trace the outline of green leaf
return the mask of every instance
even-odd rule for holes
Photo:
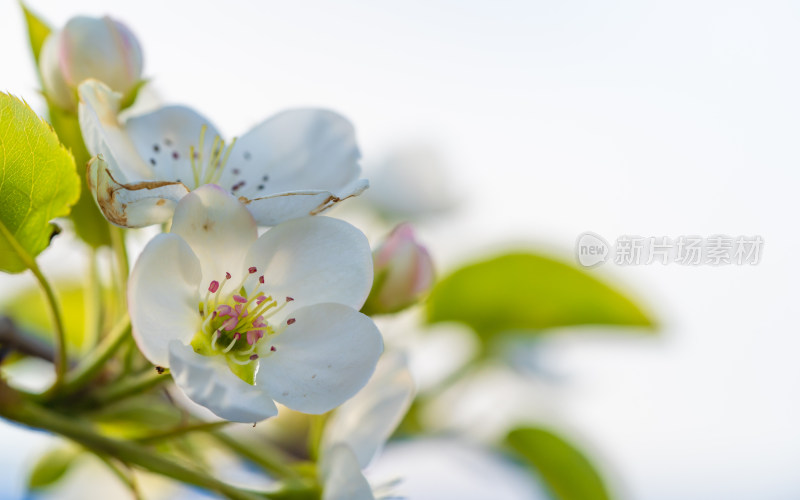
[[[632,300],[577,267],[533,253],[511,253],[461,268],[442,280],[435,286],[426,303],[428,322],[457,321],[469,325],[485,340],[499,332],[535,332],[556,327],[579,325],[610,325],[653,326],[653,322]]]
[[[557,500],[608,500],[610,497],[601,477],[586,457],[576,448],[560,437],[546,430],[539,428],[519,428],[510,432],[505,441],[527,463],[537,471],[548,488]]]
[[[20,5],[23,11],[28,29],[29,38],[31,47],[38,70],[38,62],[42,46],[45,40],[51,31],[50,27],[30,10],[27,7],[24,3],[20,2]]]
[[[124,110],[128,108],[134,104],[141,90],[149,81],[148,79],[140,79],[133,87],[123,98],[120,104],[120,110]]]
[[[73,157],[60,143],[53,129],[35,114],[26,103],[12,96],[0,92],[0,206],[0,270],[11,272],[25,271],[29,261],[47,247],[57,228],[49,222],[54,218],[67,215],[80,194],[80,182],[75,170]]]
[[[73,464],[75,460],[81,453],[80,449],[72,446],[52,449],[43,455],[34,466],[28,479],[28,488],[31,490],[37,490],[45,488],[52,485],[62,478]]]

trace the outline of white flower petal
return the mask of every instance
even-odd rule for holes
[[[251,264],[244,262],[244,258],[257,236],[257,226],[249,212],[233,197],[218,186],[209,184],[200,187],[184,197],[175,209],[171,232],[180,235],[189,245],[198,257],[202,267],[203,274],[201,282],[205,287],[213,280],[222,281],[227,271],[233,275],[233,283],[237,283],[243,278],[243,274]]]
[[[391,435],[408,410],[414,395],[414,383],[408,368],[405,356],[393,352],[381,358],[373,376],[365,387],[336,410],[326,424],[322,444],[323,449],[330,448],[339,442],[347,444],[354,453],[361,468],[365,468]]]
[[[356,142],[354,129],[348,120],[335,112],[319,109],[298,109],[283,112],[268,119],[255,127],[237,141],[220,183],[224,187],[239,196],[255,199],[278,194],[301,192],[329,192],[329,196],[342,199],[356,193],[350,187],[357,181],[361,170],[358,162],[360,155]],[[321,203],[317,204],[307,210],[296,213],[293,217],[305,215]]]
[[[239,197],[240,201],[246,204],[248,209],[260,225],[267,226],[273,226],[288,220],[301,217],[320,214],[334,205],[348,198],[359,195],[370,185],[365,178],[352,183],[335,194],[330,191],[297,191],[250,199],[244,196]]]
[[[255,383],[265,387],[273,399],[292,409],[306,413],[319,414],[324,413],[343,403],[365,385],[373,372],[378,359],[383,349],[383,342],[379,331],[370,318],[344,305],[330,303],[314,305],[297,310],[292,316],[296,321],[277,336],[264,339],[262,347],[264,353],[269,352],[270,346],[274,346],[277,351],[262,355]]]
[[[87,165],[87,181],[98,206],[108,221],[122,227],[137,228],[168,221],[172,216],[178,201],[189,192],[186,186],[180,183],[160,181],[135,182],[123,185],[114,178],[111,168],[103,158],[93,157]]]
[[[169,342],[176,339],[187,343],[199,329],[201,319],[198,313],[198,286],[201,274],[200,263],[188,245],[179,236],[171,234],[160,234],[150,241],[140,255],[131,273],[128,288],[129,313],[131,318],[134,338],[145,357],[156,365],[169,366],[168,347]]]
[[[156,180],[155,172],[141,157],[118,118],[122,95],[113,91],[105,84],[97,80],[89,79],[79,85],[78,92],[80,98],[79,113],[80,128],[87,148],[91,155],[101,155],[109,164],[110,170],[116,179],[121,183]]]
[[[340,444],[328,450],[322,457],[320,473],[323,485],[322,500],[375,500],[370,486],[360,469],[359,465],[352,451],[346,445]]]
[[[265,290],[279,301],[288,296],[295,299],[283,312],[287,314],[295,309],[317,303],[332,302],[347,305],[357,310],[361,308],[369,293],[372,283],[372,259],[369,244],[364,234],[353,226],[341,220],[325,217],[306,217],[285,222],[269,230],[254,243],[246,259],[247,265],[255,265],[265,277],[266,283]]]
[[[270,397],[259,387],[248,384],[233,374],[227,365],[223,356],[203,356],[194,352],[193,348],[173,339],[169,344],[169,357],[171,374],[179,388],[193,401],[206,407],[219,417],[230,421],[246,423],[255,422],[277,415],[278,409]]]
[[[190,148],[193,147],[198,154],[197,161],[204,165],[209,163],[215,138],[221,139],[221,135],[208,118],[185,106],[166,106],[155,111],[128,119],[125,124],[126,131],[139,156],[151,167],[155,178],[163,180],[179,181],[195,188],[204,183],[202,177],[195,183],[191,162]],[[199,151],[200,136],[204,126],[206,126],[202,155]]]

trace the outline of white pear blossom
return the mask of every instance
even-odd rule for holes
[[[171,232],[158,235],[145,247],[131,273],[128,295],[134,338],[145,357],[156,365],[169,368],[178,387],[193,401],[208,408],[221,418],[239,422],[255,422],[277,414],[276,401],[299,412],[322,414],[343,403],[368,382],[383,348],[382,336],[370,318],[358,312],[368,294],[372,280],[371,255],[365,235],[348,223],[327,217],[304,217],[280,224],[258,237],[256,222],[242,204],[218,185],[205,185],[186,195],[176,207]]]
[[[408,369],[406,357],[396,352],[382,358],[373,376],[363,390],[336,410],[327,421],[321,443],[320,475],[323,488],[323,500],[373,500],[376,496],[362,472],[379,452],[401,421],[412,401],[415,393],[414,382]]]
[[[178,201],[190,191],[206,184],[218,184],[244,204],[261,226],[271,226],[290,219],[318,214],[345,199],[360,194],[368,185],[367,179],[360,179],[359,153],[352,124],[339,114],[324,109],[298,109],[282,112],[264,121],[242,136],[228,144],[210,121],[192,109],[182,106],[169,106],[144,114],[121,119],[119,115],[121,96],[99,81],[87,80],[79,86],[79,119],[84,140],[90,153],[99,156],[87,166],[87,176],[90,189],[100,209],[110,222],[123,227],[141,227],[168,221]]]

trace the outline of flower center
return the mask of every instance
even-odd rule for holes
[[[228,146],[218,135],[214,137],[210,155],[207,159],[203,156],[205,138],[207,131],[207,126],[203,125],[201,129],[198,148],[190,147],[190,157],[194,183],[196,188],[204,184],[214,183],[215,184],[219,182],[232,150],[236,142],[235,137]]]
[[[250,267],[243,281],[238,286],[228,287],[229,293],[222,293],[231,278],[231,274],[227,273],[222,281],[213,280],[209,285],[205,299],[198,304],[199,313],[203,319],[200,329],[191,341],[191,345],[198,354],[208,356],[223,355],[233,373],[249,384],[254,384],[260,358],[268,355],[276,351],[275,345],[266,350],[265,340],[281,333],[290,325],[295,323],[295,318],[289,318],[280,325],[272,325],[268,320],[284,308],[294,298],[288,297],[281,303],[260,289],[265,284],[264,276],[259,277],[256,285],[248,292],[244,285],[246,278],[258,272],[255,267]]]

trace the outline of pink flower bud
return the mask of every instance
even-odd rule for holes
[[[77,101],[76,88],[84,79],[94,78],[104,82],[114,90],[125,95],[132,91],[141,79],[143,66],[142,50],[135,36],[125,25],[108,17],[95,18],[81,16],[70,19],[63,29],[48,36],[41,50],[39,65],[45,93],[51,100],[64,109],[75,110]]]
[[[367,313],[392,313],[413,305],[430,289],[434,281],[433,263],[427,249],[416,241],[412,226],[408,224],[400,224],[394,229],[383,243],[373,254],[375,280],[373,289],[367,302]]]

